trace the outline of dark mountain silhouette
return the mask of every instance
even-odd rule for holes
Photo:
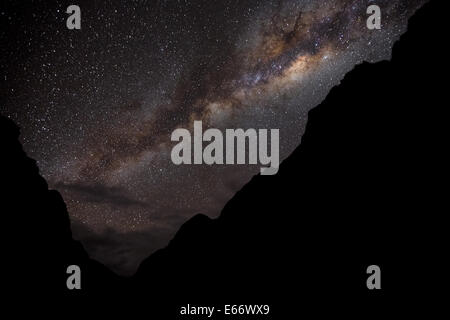
[[[57,191],[49,190],[46,182],[39,174],[36,162],[26,156],[18,140],[19,129],[12,121],[4,117],[0,117],[1,145],[2,152],[1,163],[2,205],[1,210],[4,220],[3,231],[8,235],[6,247],[11,258],[7,263],[8,274],[21,274],[21,277],[11,279],[14,290],[20,295],[26,292],[34,294],[44,288],[51,292],[58,292],[58,295],[66,292],[66,267],[72,264],[76,264],[86,271],[86,289],[95,290],[100,281],[102,288],[106,284],[119,278],[99,263],[89,259],[80,243],[72,239],[69,218],[65,203]]]
[[[276,176],[256,176],[228,202],[218,219],[213,220],[201,214],[185,223],[167,247],[155,253],[142,263],[136,275],[129,279],[120,278],[98,263],[90,260],[80,244],[72,239],[69,220],[64,202],[56,191],[49,191],[33,160],[27,158],[18,141],[18,128],[9,120],[1,118],[2,215],[7,218],[4,224],[7,251],[5,260],[7,284],[20,300],[29,304],[37,301],[67,302],[82,310],[89,299],[111,311],[144,309],[147,314],[160,312],[164,315],[155,319],[175,319],[181,304],[271,304],[271,319],[285,319],[311,312],[318,318],[324,315],[344,315],[351,318],[365,319],[381,315],[402,315],[415,312],[423,303],[422,299],[444,274],[438,260],[440,256],[440,216],[445,212],[444,173],[447,111],[444,106],[445,84],[439,75],[444,73],[445,12],[438,1],[432,1],[416,13],[410,21],[408,31],[394,47],[392,61],[373,64],[363,63],[347,74],[344,80],[330,92],[325,101],[309,113],[309,121],[300,146],[282,164]],[[69,264],[79,264],[82,270],[82,291],[70,291],[65,288],[66,269]],[[366,286],[366,268],[374,263],[382,270],[382,291],[369,291]]]

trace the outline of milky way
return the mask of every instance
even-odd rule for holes
[[[405,30],[408,18],[424,1],[391,0],[371,1],[329,0],[315,1],[146,1],[116,1],[107,5],[92,1],[78,1],[82,14],[82,30],[67,30],[65,22],[68,2],[32,4],[1,3],[1,112],[16,121],[22,129],[21,140],[27,153],[37,161],[41,172],[51,187],[61,192],[69,209],[74,237],[81,240],[91,256],[122,274],[133,273],[141,260],[168,242],[182,223],[199,212],[216,218],[225,203],[259,170],[259,166],[193,165],[175,166],[170,159],[170,135],[175,128],[192,128],[193,120],[202,120],[205,127],[228,128],[280,128],[280,160],[288,156],[299,143],[306,123],[307,111],[322,101],[331,87],[339,83],[345,73],[364,60],[373,62],[389,58],[393,43]],[[367,8],[371,4],[380,5],[382,12],[382,30],[367,30]]]

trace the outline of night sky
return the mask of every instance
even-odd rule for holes
[[[177,128],[192,128],[193,120],[202,120],[205,128],[280,128],[280,160],[288,156],[299,143],[306,123],[306,112],[322,101],[328,92],[357,64],[363,61],[373,62],[389,58],[394,41],[405,31],[408,17],[426,0],[384,0],[210,1],[139,1],[73,1],[69,2],[35,1],[2,1],[0,8],[0,71],[0,111],[21,126],[21,140],[28,155],[36,160],[50,187],[61,192],[68,207],[74,236],[81,241],[90,255],[121,274],[131,274],[145,257],[167,244],[182,223],[199,212],[216,218],[226,202],[255,174],[259,173],[260,165],[174,165],[170,159],[170,150],[176,143],[170,141],[171,132]],[[367,6],[377,4],[382,8],[382,30],[367,30]],[[68,30],[66,9],[71,3],[81,7],[81,30]]]

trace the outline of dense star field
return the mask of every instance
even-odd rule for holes
[[[198,212],[216,217],[225,203],[255,174],[259,173],[260,165],[174,165],[170,159],[170,152],[175,143],[170,141],[170,134],[177,128],[192,128],[193,120],[202,120],[205,128],[280,128],[280,161],[300,143],[308,110],[318,104],[349,70],[364,60],[373,62],[389,58],[393,43],[405,31],[408,19],[425,0],[388,0],[206,1],[150,1],[138,0],[104,4],[97,1],[51,2],[3,2],[0,6],[1,31],[0,66],[1,70],[0,111],[17,122],[21,129],[21,139],[27,153],[38,162],[39,168],[51,187],[61,192],[69,210],[74,237],[81,240],[90,255],[121,274],[132,274],[141,260],[168,242],[183,222]],[[366,27],[367,7],[372,4],[380,5],[382,12],[382,30],[370,30]],[[81,7],[81,30],[68,30],[66,7],[75,3]]]

